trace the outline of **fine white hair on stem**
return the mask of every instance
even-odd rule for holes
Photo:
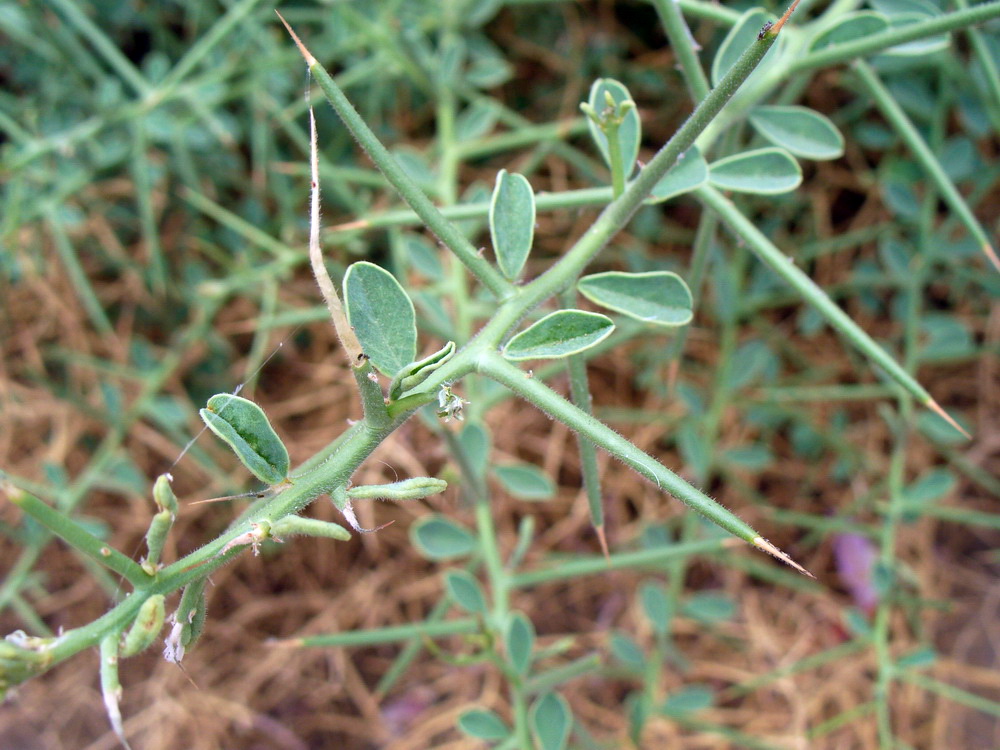
[[[309,106],[311,187],[309,249],[310,261],[313,273],[331,316],[332,321],[338,337],[347,354],[350,364],[355,367],[360,366],[365,361],[362,348],[347,319],[341,300],[324,264],[320,244],[320,183],[318,163],[317,131],[313,107]]]

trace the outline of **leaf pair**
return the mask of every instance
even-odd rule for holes
[[[673,327],[687,324],[692,319],[692,299],[690,291],[682,279],[672,272],[657,271],[644,273],[604,272],[583,277],[578,283],[579,292],[597,304],[643,322],[666,327]],[[504,358],[515,361],[546,358],[561,358],[584,351],[598,344],[611,334],[615,325],[606,315],[578,310],[561,310],[549,314],[510,340],[503,350]]]

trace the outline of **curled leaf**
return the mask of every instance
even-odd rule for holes
[[[389,400],[397,400],[405,394],[419,385],[436,370],[450,360],[456,351],[456,345],[454,341],[449,341],[441,349],[418,361],[405,365],[393,379],[389,387]]]
[[[259,479],[269,485],[275,485],[287,480],[290,465],[288,451],[270,424],[261,407],[246,399],[226,393],[211,396],[206,408],[200,410],[201,418],[213,432],[230,446],[242,463]]]

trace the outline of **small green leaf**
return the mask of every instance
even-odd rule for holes
[[[354,328],[361,346],[375,367],[385,375],[393,377],[405,366],[415,360],[417,336],[413,303],[398,282],[389,272],[369,262],[362,261],[353,264],[348,268],[343,281],[346,311],[350,325]]]
[[[563,750],[567,745],[572,725],[572,716],[568,703],[560,694],[550,692],[539,697],[532,706],[530,712],[530,722],[535,736],[539,744],[540,750]]]
[[[536,215],[534,195],[528,180],[522,175],[501,170],[498,174],[490,205],[489,222],[494,251],[500,271],[510,280],[516,280],[523,269],[532,245]]]
[[[708,164],[696,146],[692,146],[681,156],[675,164],[654,187],[645,203],[652,204],[661,203],[683,194],[690,192],[703,185],[708,181]]]
[[[663,271],[641,273],[607,272],[586,276],[578,282],[578,290],[587,298],[597,304],[641,321],[661,326],[670,327],[685,325],[692,319],[692,296],[685,282],[676,273]]]
[[[721,159],[710,166],[710,183],[716,187],[728,191],[765,195],[785,193],[795,189],[802,182],[802,173],[798,162],[784,149],[769,147],[745,152]]]
[[[476,101],[469,105],[455,118],[455,135],[457,140],[462,141],[474,140],[486,135],[493,130],[499,117],[499,107],[491,100],[485,102]]]
[[[884,31],[889,28],[889,20],[880,13],[865,10],[842,16],[836,23],[817,34],[810,44],[809,51],[814,52],[834,45],[852,42]]]
[[[774,460],[774,456],[769,447],[763,444],[751,444],[728,449],[722,454],[723,461],[741,468],[759,472],[771,465]]]
[[[496,477],[507,492],[515,497],[526,500],[541,500],[550,499],[555,493],[555,487],[552,481],[536,466],[530,464],[498,465],[493,470]]]
[[[666,699],[660,708],[661,713],[671,716],[680,716],[709,708],[713,704],[715,693],[710,687],[702,685],[690,685],[677,690]]]
[[[419,385],[437,369],[450,360],[456,350],[455,342],[449,341],[444,347],[419,361],[413,362],[403,367],[390,383],[389,396],[390,400],[396,400]]]
[[[467,556],[476,550],[477,544],[476,537],[462,526],[441,515],[432,515],[416,522],[411,528],[410,534],[412,542],[428,560],[444,560]]]
[[[799,106],[762,106],[753,110],[750,116],[750,121],[759,134],[775,145],[782,147],[796,156],[817,160],[837,159],[844,153],[844,137],[830,119],[810,108]]]
[[[511,731],[501,718],[494,712],[486,709],[471,709],[461,714],[458,720],[459,728],[467,734],[478,739],[489,741],[497,741],[502,740],[509,736]]]
[[[917,669],[929,667],[937,661],[938,655],[932,646],[924,646],[908,653],[902,656],[896,663],[897,668],[904,669]]]
[[[611,334],[615,327],[613,322],[604,315],[576,310],[560,310],[547,315],[511,339],[504,348],[503,357],[515,361],[534,359],[563,358],[586,350],[594,346]]]
[[[424,237],[417,234],[408,233],[400,235],[395,235],[396,241],[400,243],[400,251],[405,257],[410,266],[422,275],[431,280],[438,281],[444,278],[444,270],[437,251],[434,245]]]
[[[634,671],[642,672],[646,663],[646,656],[640,648],[628,634],[618,631],[611,633],[610,642],[610,650],[617,660]]]
[[[872,628],[865,614],[859,609],[852,607],[846,610],[843,615],[845,626],[856,636],[862,638],[867,638],[871,636],[873,632]]]
[[[226,393],[213,395],[208,401],[207,406],[199,412],[206,425],[219,437],[227,443],[247,469],[259,479],[269,485],[279,484],[287,478],[290,464],[288,451],[271,426],[262,409],[251,401]]]
[[[650,581],[646,581],[641,585],[639,593],[643,611],[656,633],[662,635],[666,634],[670,618],[670,606],[664,588],[661,584]]]
[[[516,673],[522,676],[526,675],[531,664],[535,638],[535,630],[531,621],[522,612],[515,612],[510,618],[505,635],[505,647],[508,658]]]
[[[716,623],[732,619],[736,612],[736,606],[733,600],[725,594],[704,592],[693,595],[685,602],[682,608],[683,614],[700,622],[708,624]]]
[[[937,501],[949,494],[957,484],[957,479],[953,471],[943,468],[929,470],[902,491],[902,500],[909,505],[918,505],[930,503]]]
[[[486,600],[482,589],[478,581],[469,573],[463,570],[452,570],[445,573],[445,582],[450,596],[456,604],[471,614],[486,614],[487,610]]]
[[[720,46],[712,62],[711,75],[713,85],[717,85],[749,46],[757,41],[757,37],[765,23],[774,18],[760,7],[748,9],[730,30]],[[751,78],[765,68],[775,53],[778,46],[781,41],[780,37],[761,62]]]
[[[633,173],[636,164],[641,140],[641,122],[637,109],[633,106],[625,112],[622,122],[618,125],[617,134],[625,179]],[[625,102],[633,102],[629,91],[623,84],[616,80],[608,78],[594,80],[588,98],[588,106],[600,117],[608,111],[607,94],[609,94],[617,108]],[[588,117],[588,126],[592,137],[609,167],[611,163],[607,137],[599,125]]]
[[[459,434],[459,441],[464,449],[471,469],[476,472],[478,476],[484,476],[487,468],[490,450],[490,435],[486,428],[478,422],[468,422]]]

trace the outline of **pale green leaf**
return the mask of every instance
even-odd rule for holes
[[[505,347],[503,353],[504,358],[515,361],[534,359],[561,358],[581,352],[594,346],[611,334],[614,329],[614,323],[604,315],[577,310],[561,310],[549,314],[511,339]]]
[[[772,15],[759,7],[748,9],[730,30],[717,51],[712,63],[711,74],[713,85],[717,85],[749,46],[755,42],[764,24],[773,19]],[[780,38],[769,51],[748,80],[752,80],[761,70],[765,69],[773,58],[782,39]]]
[[[692,146],[679,158],[677,162],[655,186],[646,202],[650,204],[660,203],[689,192],[706,183],[708,179],[708,164],[696,146]]]
[[[750,116],[750,121],[759,134],[775,145],[783,148],[796,156],[817,160],[825,160],[839,158],[844,153],[844,138],[834,124],[825,116],[806,107],[798,106],[764,106],[754,109]]]
[[[498,715],[492,711],[485,709],[472,709],[461,714],[458,720],[458,726],[465,733],[475,738],[487,741],[497,741],[502,740],[510,735],[510,729]]]
[[[540,750],[563,750],[567,745],[572,725],[572,716],[568,703],[560,694],[550,692],[540,696],[532,706],[530,712],[530,722],[535,736],[538,742]]]
[[[770,147],[745,152],[721,159],[710,165],[710,183],[721,190],[762,195],[779,194],[794,190],[802,182],[802,173],[799,164],[788,152],[778,148]]]
[[[516,280],[520,274],[526,261],[532,245],[536,213],[534,195],[528,180],[522,175],[501,170],[498,174],[489,209],[489,222],[494,251],[500,271],[510,280]]]
[[[473,552],[477,546],[476,537],[469,531],[446,517],[439,515],[434,515],[421,519],[411,526],[410,536],[413,543],[426,558],[433,560],[443,560],[466,556]]]
[[[487,610],[486,599],[479,583],[469,572],[462,570],[450,570],[445,575],[445,583],[450,596],[455,603],[471,614],[485,614]]]
[[[535,639],[535,630],[533,624],[523,613],[515,612],[510,618],[505,635],[505,646],[508,659],[517,674],[523,677],[527,673],[531,663]]]
[[[214,395],[208,400],[206,408],[200,410],[200,415],[210,430],[227,443],[247,469],[259,479],[269,485],[279,484],[287,478],[290,465],[288,451],[270,424],[264,412],[257,404],[232,394],[224,393]]]
[[[415,359],[417,335],[413,303],[398,282],[389,272],[369,262],[361,261],[351,265],[346,272],[343,283],[346,311],[350,325],[354,328],[361,346],[375,367],[385,375],[392,377]]]
[[[889,21],[884,15],[871,11],[861,11],[841,16],[834,24],[819,32],[809,45],[810,51],[817,51],[834,45],[847,43],[886,31],[889,27]]]
[[[548,476],[537,467],[530,464],[513,464],[494,467],[494,474],[508,493],[518,498],[528,500],[543,500],[551,498],[555,493],[555,486]]]
[[[586,276],[578,282],[578,289],[584,296],[597,304],[641,321],[661,326],[672,327],[688,324],[692,317],[692,296],[685,282],[676,273],[661,271],[641,273],[607,272]]]

